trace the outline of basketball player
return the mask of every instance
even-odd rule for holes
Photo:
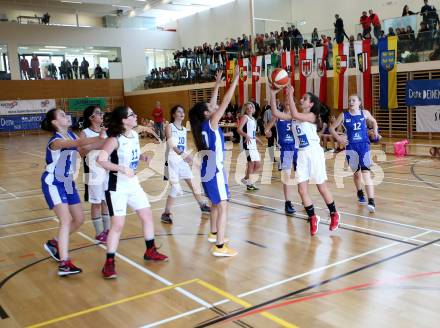
[[[354,181],[357,191],[358,202],[362,205],[366,204],[370,213],[375,213],[374,186],[371,179],[370,169],[371,165],[370,140],[368,133],[367,122],[371,123],[373,127],[373,140],[378,140],[380,136],[378,132],[378,125],[376,121],[369,111],[362,109],[359,95],[351,95],[349,99],[349,105],[350,109],[340,114],[336,121],[331,125],[330,130],[333,136],[341,145],[345,146],[346,156],[347,161],[352,171],[354,171]],[[336,129],[342,124],[346,131],[346,135],[338,135]],[[365,198],[362,186],[364,181],[368,199],[368,204]]]
[[[137,214],[141,221],[146,247],[143,260],[150,261],[167,261],[168,257],[158,252],[155,245],[154,236],[154,227],[152,213],[148,199],[135,174],[139,160],[148,161],[147,157],[141,154],[138,133],[132,129],[137,125],[137,117],[130,107],[121,106],[114,109],[107,123],[107,133],[108,137],[98,156],[97,163],[109,172],[108,185],[106,192],[106,198],[111,218],[111,224],[107,239],[107,248],[106,261],[102,270],[103,278],[108,279],[116,278],[117,274],[115,270],[115,256],[124,224],[128,204]]]

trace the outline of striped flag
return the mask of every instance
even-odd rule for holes
[[[299,64],[300,86],[300,92],[301,96],[307,92],[313,92],[313,59],[314,51],[313,47],[308,49],[300,49],[299,54]]]
[[[225,88],[225,92],[228,90],[233,79],[234,72],[235,66],[235,60],[231,60],[227,59],[226,64],[226,79]]]
[[[266,85],[266,100],[269,105],[270,103],[270,85],[268,75],[269,77],[269,71],[270,67],[272,64],[271,57],[273,57],[269,54],[264,56],[265,63],[265,67]]]
[[[381,38],[378,45],[379,57],[380,94],[380,107],[386,109],[398,108],[397,93],[397,36],[391,36],[386,38]]]
[[[291,83],[293,87],[295,84],[295,76],[294,72],[295,70],[295,52],[293,51],[286,51],[282,53],[281,60],[281,67],[287,71],[290,77]]]
[[[362,99],[364,108],[368,109],[372,109],[372,96],[371,73],[371,44],[370,40],[365,40],[361,41],[355,41],[354,45],[356,64],[356,69],[357,92]]]
[[[322,103],[325,103],[327,99],[327,67],[326,62],[328,51],[328,47],[316,47],[315,50],[315,67],[314,74],[315,72],[314,83],[314,92],[319,98]]]
[[[260,81],[262,62],[262,56],[253,56],[251,57],[252,77],[252,98],[254,98],[256,102],[256,103],[260,104],[261,92],[261,79]]]
[[[246,83],[247,79],[248,69],[249,59],[247,58],[238,58],[238,63],[240,71],[239,88],[239,103],[241,107],[245,102],[249,101],[248,100],[248,87]]]
[[[333,107],[336,109],[343,109],[348,108],[348,76],[346,72],[348,68],[349,52],[349,43],[344,43],[340,44],[334,43],[333,48],[333,70],[334,74],[333,79],[333,89],[334,103]]]

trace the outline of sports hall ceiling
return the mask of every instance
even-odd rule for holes
[[[103,16],[116,14],[119,9],[123,15],[151,17],[160,17],[167,16],[171,18],[176,19],[194,14],[201,11],[233,1],[234,0],[0,0],[0,14],[2,5],[15,6],[21,9],[27,7],[30,9],[38,9],[53,12],[58,10],[63,12],[70,11],[85,12]]]

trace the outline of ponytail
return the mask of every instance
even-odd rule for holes
[[[56,120],[56,114],[57,110],[55,107],[47,112],[45,117],[42,121],[40,125],[43,130],[50,132],[55,132],[57,131],[56,127],[52,124],[52,121]]]
[[[202,131],[202,123],[206,120],[204,112],[209,110],[206,102],[199,102],[194,105],[189,112],[189,119],[191,126],[191,130],[197,150],[199,151],[206,150],[206,146],[203,140]]]
[[[323,125],[322,113],[321,108],[322,106],[320,101],[318,97],[312,93],[308,92],[307,94],[309,95],[310,102],[313,103],[313,107],[309,110],[314,114],[315,114],[316,119],[315,124],[317,125],[317,129],[320,130],[322,129]]]

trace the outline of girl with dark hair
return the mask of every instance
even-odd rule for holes
[[[224,237],[227,221],[227,201],[230,197],[227,182],[227,178],[224,167],[224,153],[225,149],[224,142],[224,135],[222,130],[219,126],[219,122],[232,98],[239,79],[239,68],[237,64],[234,73],[234,77],[229,88],[224,97],[220,106],[216,104],[217,101],[218,89],[214,92],[209,104],[204,102],[199,102],[190,110],[189,115],[193,137],[198,151],[202,153],[202,160],[201,173],[202,185],[205,193],[210,200],[212,204],[210,216],[210,233],[208,237],[208,241],[215,244],[212,249],[212,255],[220,257],[228,257],[238,255],[237,251],[227,246],[228,239]]]
[[[148,161],[147,157],[140,153],[139,135],[134,129],[137,125],[137,116],[129,107],[121,106],[114,109],[109,118],[107,128],[108,137],[98,156],[97,163],[109,172],[108,187],[105,194],[111,220],[111,226],[107,238],[107,248],[106,261],[102,270],[103,278],[108,279],[116,278],[117,274],[115,270],[115,256],[125,221],[127,205],[131,207],[138,215],[141,220],[146,247],[143,260],[165,261],[169,258],[157,251],[154,240],[154,225],[149,201],[146,194],[142,188],[138,179],[135,175],[139,160]]]
[[[308,191],[308,186],[310,179],[314,181],[330,212],[330,223],[329,227],[330,231],[336,230],[339,225],[340,216],[336,209],[331,192],[329,190],[326,183],[327,178],[324,152],[320,144],[320,139],[316,131],[322,127],[320,104],[318,97],[310,92],[303,95],[300,101],[302,112],[298,112],[294,100],[294,89],[290,84],[287,88],[287,96],[289,101],[291,114],[293,119],[292,124],[292,128],[295,139],[295,143],[299,146],[298,155],[296,177],[298,185],[298,191],[301,197],[303,205],[309,218],[310,232],[313,237],[318,231],[318,227],[320,219],[315,213],[313,203]]]
[[[374,189],[374,185],[371,179],[370,168],[372,164],[371,160],[370,145],[370,139],[368,135],[368,130],[367,123],[371,123],[373,127],[373,140],[379,139],[378,126],[377,122],[368,110],[362,110],[360,97],[355,94],[350,96],[349,101],[350,110],[341,113],[334,123],[330,126],[330,131],[333,136],[341,145],[345,146],[346,155],[346,159],[351,169],[354,173],[354,183],[356,187],[358,200],[359,204],[366,205],[370,213],[375,212]],[[343,124],[347,135],[339,135],[335,130]],[[364,182],[368,199],[367,204],[362,187]]]
[[[200,195],[195,193],[192,182],[193,176],[190,166],[193,160],[191,155],[186,152],[187,146],[187,131],[183,124],[185,113],[183,107],[179,105],[172,107],[170,114],[170,124],[167,125],[165,129],[165,134],[167,142],[167,148],[166,153],[168,173],[167,177],[171,184],[171,190],[167,199],[165,209],[161,216],[161,222],[168,224],[172,224],[171,212],[171,208],[176,197],[183,194],[183,191],[180,185],[180,180],[184,180],[191,190],[199,205],[202,212],[210,212],[210,208],[202,199]]]
[[[109,229],[110,223],[110,219],[107,206],[105,199],[105,193],[107,182],[107,174],[103,168],[97,165],[96,161],[99,151],[95,150],[88,152],[83,152],[80,150],[82,157],[83,155],[85,186],[84,200],[91,204],[91,217],[95,230],[95,239],[101,243],[105,243]],[[88,107],[84,110],[83,117],[84,118],[83,125],[84,129],[80,132],[80,139],[90,138],[98,136],[103,132],[103,113],[99,107],[93,105]]]
[[[41,124],[42,129],[53,133],[46,147],[46,168],[41,178],[42,184],[42,191],[49,208],[53,210],[59,219],[60,225],[58,237],[48,241],[44,244],[44,248],[55,260],[59,262],[58,275],[63,276],[81,273],[81,269],[75,266],[69,258],[68,250],[69,242],[69,235],[78,230],[84,221],[84,217],[83,210],[74,180],[74,174],[76,170],[77,147],[81,147],[85,150],[96,149],[100,147],[103,143],[102,136],[85,139],[79,139],[73,132],[69,131],[70,124],[70,120],[64,111],[57,109],[52,109],[47,112],[45,117]]]

